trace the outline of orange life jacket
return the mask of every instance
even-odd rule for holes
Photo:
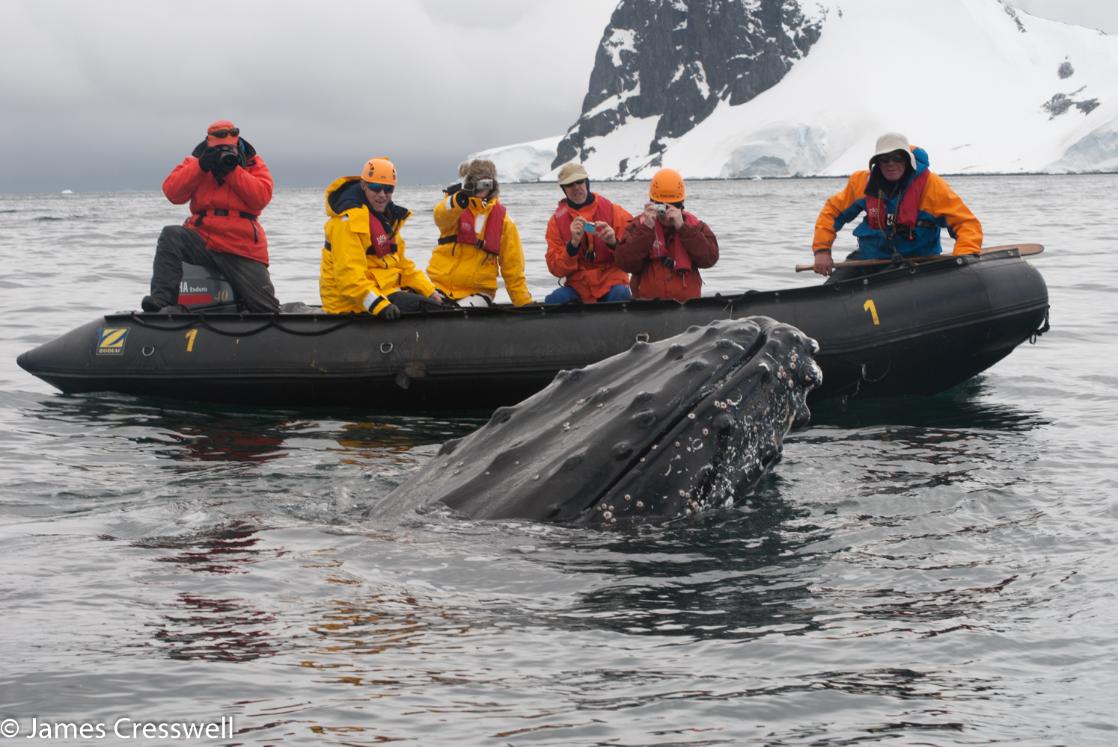
[[[588,232],[584,234],[580,249],[585,263],[589,265],[613,265],[613,251],[600,236]],[[571,225],[574,219],[566,199],[561,199],[558,204],[557,209],[554,215],[560,236],[564,242],[569,244],[571,240]],[[594,195],[595,211],[594,220],[613,224],[613,204],[600,195]]]

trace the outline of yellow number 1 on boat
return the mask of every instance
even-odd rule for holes
[[[185,335],[187,342],[186,350],[188,353],[193,351],[194,344],[198,333],[197,328],[193,328],[187,331]],[[875,316],[875,325],[876,323],[876,314]]]
[[[879,326],[879,319],[876,307],[874,301],[871,299],[867,299],[863,305],[863,310],[868,311],[871,315],[873,326]]]

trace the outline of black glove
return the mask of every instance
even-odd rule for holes
[[[468,207],[469,201],[469,196],[463,189],[454,193],[454,198],[456,203],[459,207],[464,209]]]
[[[390,321],[399,319],[401,315],[401,309],[396,305],[391,303],[377,315],[379,318]]]
[[[449,195],[453,195],[462,190],[462,186],[461,182],[459,182],[449,186],[443,190],[445,194]]]
[[[218,180],[221,180],[237,167],[238,163],[234,162],[227,164],[220,161],[212,167],[211,171]]]
[[[220,149],[216,147],[207,147],[199,158],[200,169],[205,172],[209,172],[214,171],[219,164],[219,159]]]
[[[569,256],[573,257],[577,255],[580,249],[579,245],[574,243],[573,241],[569,241],[566,245],[566,250]]]

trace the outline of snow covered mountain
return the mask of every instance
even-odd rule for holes
[[[495,160],[503,179],[546,180],[566,160],[581,160],[593,178],[646,178],[660,166],[673,166],[691,177],[842,175],[864,166],[879,133],[898,130],[929,151],[933,169],[941,173],[1118,171],[1118,38],[1091,29],[1033,17],[1014,9],[1008,0],[728,0],[620,0],[604,33],[580,116],[565,134],[475,154]]]

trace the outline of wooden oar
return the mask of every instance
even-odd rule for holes
[[[1042,244],[1028,243],[1026,244],[1015,244],[987,247],[982,249],[978,254],[985,255],[997,252],[1016,249],[1020,256],[1030,256],[1042,253],[1044,249]],[[893,264],[896,260],[891,259],[869,259],[840,261],[833,264],[833,268],[876,266]],[[924,262],[948,258],[955,255],[941,255],[921,256],[904,258],[901,262]],[[794,267],[796,272],[814,270],[814,264],[798,264]]]

